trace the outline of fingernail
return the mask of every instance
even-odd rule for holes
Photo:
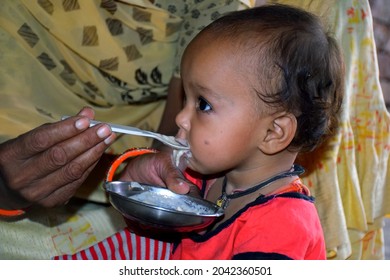
[[[113,143],[115,139],[115,135],[113,133],[112,135],[104,140],[104,143],[107,145],[109,145]]]
[[[104,138],[108,137],[111,133],[111,129],[106,125],[105,125],[101,127],[97,130],[97,135],[101,138],[103,139]]]
[[[86,129],[89,125],[89,122],[85,119],[80,119],[76,121],[75,126],[78,130],[82,130]]]

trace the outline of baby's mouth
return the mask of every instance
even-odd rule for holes
[[[179,138],[175,138],[175,140],[183,146],[186,147],[188,147],[189,150],[189,145],[187,140]]]
[[[192,157],[192,154],[187,142],[187,141],[184,140],[187,147],[188,145],[188,149],[174,149],[172,153],[172,159],[175,166],[181,170],[185,170],[188,164],[188,160]]]

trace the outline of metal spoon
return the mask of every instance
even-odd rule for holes
[[[186,150],[184,149],[189,149],[189,146],[183,144],[177,141],[174,136],[169,136],[149,131],[139,129],[139,128],[134,127],[115,124],[97,121],[95,120],[90,120],[90,127],[102,123],[104,123],[110,126],[112,131],[114,132],[132,135],[138,136],[142,136],[146,137],[153,138],[175,149]],[[63,120],[69,117],[70,116],[63,116],[62,119]]]

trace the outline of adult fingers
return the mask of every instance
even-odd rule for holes
[[[69,182],[64,185],[55,188],[51,188],[53,190],[38,194],[35,198],[30,197],[30,199],[35,201],[35,204],[45,207],[52,207],[65,204],[72,198],[78,189],[85,181],[88,176],[92,171],[96,165],[98,161],[97,161],[87,169],[81,177],[73,181]],[[47,190],[49,190],[52,185],[51,178],[49,178],[44,182],[40,182],[45,186]]]
[[[61,121],[55,123],[45,124],[30,131],[22,135],[17,138],[17,142],[12,148],[12,152],[11,156],[18,158],[22,157],[27,158],[44,151],[55,145],[73,137],[77,135],[86,130],[89,126],[89,119],[85,117],[71,117],[71,118]]]
[[[147,154],[131,159],[125,168],[121,175],[120,180],[136,181],[142,183],[152,184],[167,187],[175,192],[183,194],[189,192],[191,184],[185,179],[182,173],[174,164],[171,157],[171,153],[163,151],[156,154]]]
[[[90,172],[104,152],[107,147],[104,142],[102,142],[90,149],[79,155],[65,164],[41,177],[37,178],[32,182],[36,185],[28,185],[22,190],[20,190],[21,194],[30,201],[36,201],[42,199],[47,196],[56,191],[64,186],[73,184],[78,187],[80,185],[79,181],[84,181]]]

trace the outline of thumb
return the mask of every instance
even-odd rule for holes
[[[187,179],[185,177],[181,170],[173,166],[171,166],[166,169],[165,183],[167,188],[176,193],[181,194],[188,194],[195,197],[201,197],[200,190],[196,185]]]
[[[80,116],[86,117],[90,119],[93,119],[95,117],[95,113],[93,109],[90,107],[86,107],[88,106],[84,107],[83,107],[77,115]]]
[[[189,194],[197,196],[200,196],[200,192],[198,187],[190,181],[186,179],[183,173],[185,171],[183,171],[175,166],[171,160],[170,163],[165,165],[163,171],[166,174],[163,176],[165,179],[165,184],[167,188],[176,193],[181,194]]]
[[[193,183],[192,183],[185,178],[183,173],[173,165],[167,165],[165,169],[165,184],[167,188],[176,193],[181,194],[185,194],[189,193],[192,186],[194,186]]]
[[[195,197],[201,197],[199,188],[191,182],[181,177],[174,177],[172,178],[167,179],[167,187],[172,191],[179,194],[188,194]]]
[[[198,188],[190,182],[183,178],[177,177],[173,177],[175,178],[167,178],[166,185],[167,183],[167,188],[176,193],[181,194],[186,194],[190,193],[193,188]]]

